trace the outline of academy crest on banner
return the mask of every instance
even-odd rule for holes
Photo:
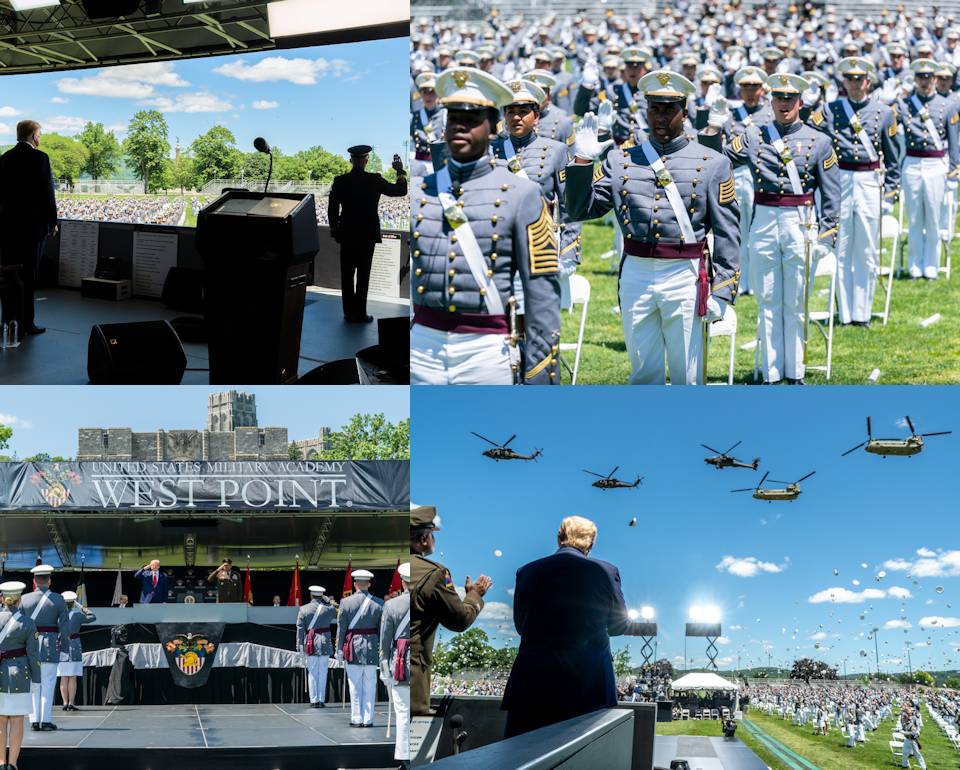
[[[157,630],[174,682],[177,686],[189,688],[200,687],[206,684],[222,637],[225,624],[219,623],[157,623]]]

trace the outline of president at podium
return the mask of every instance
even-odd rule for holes
[[[371,322],[373,318],[366,311],[367,294],[375,244],[382,242],[378,209],[380,195],[399,197],[407,195],[407,179],[399,156],[394,155],[392,167],[397,171],[397,182],[391,183],[380,175],[364,171],[373,147],[366,145],[356,145],[348,149],[352,167],[351,171],[334,179],[328,202],[328,218],[331,235],[340,245],[341,287],[344,318],[349,323]]]

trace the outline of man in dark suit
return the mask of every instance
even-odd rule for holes
[[[0,264],[8,268],[18,266],[16,271],[5,271],[4,293],[1,301],[3,322],[17,321],[19,336],[44,333],[45,329],[36,325],[34,315],[34,292],[37,273],[46,238],[55,236],[58,229],[57,208],[49,157],[40,150],[41,126],[36,121],[26,120],[17,124],[17,144],[0,157]]]
[[[504,692],[500,709],[508,711],[505,734],[510,737],[600,709],[617,706],[617,694],[609,636],[637,634],[636,626],[629,618],[622,593],[619,571],[614,565],[587,557],[596,539],[596,525],[584,518],[572,515],[561,522],[556,553],[525,565],[518,570],[514,598],[514,622],[522,641]]]
[[[405,171],[398,155],[394,155],[392,166],[397,171],[397,182],[391,183],[378,174],[364,171],[372,148],[368,145],[358,145],[349,148],[352,170],[335,178],[328,198],[328,218],[331,235],[340,245],[341,287],[344,317],[347,322],[369,322],[374,319],[366,313],[367,294],[375,244],[382,242],[378,209],[380,195],[398,197],[407,195],[407,182]],[[356,289],[353,283],[356,276]]]
[[[135,573],[134,577],[139,579],[142,585],[139,603],[165,603],[167,596],[167,576],[160,571],[160,560],[154,559],[148,564],[142,567]]]

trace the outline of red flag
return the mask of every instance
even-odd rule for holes
[[[301,606],[300,573],[299,564],[299,560],[296,560],[294,573],[288,598],[287,606],[293,606],[297,607]]]
[[[352,560],[348,560],[348,565],[347,565],[344,579],[342,593],[342,598],[345,598],[349,596],[353,593],[352,568]]]
[[[400,561],[398,558],[397,566],[393,575],[389,590],[390,595],[399,594],[403,591],[399,569]]]
[[[244,591],[244,597],[246,602],[252,606],[254,603],[252,589],[251,574],[249,565],[248,565],[245,578]]]

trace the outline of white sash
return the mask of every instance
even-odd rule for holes
[[[45,603],[49,601],[49,593],[50,593],[49,589],[42,592],[42,596],[34,610],[31,615],[31,619],[35,621],[41,609]]]
[[[495,315],[503,315],[505,311],[499,292],[492,278],[487,275],[486,261],[468,221],[465,218],[463,222],[450,223],[455,229],[469,268],[478,286],[485,290],[484,299],[488,313]],[[452,186],[449,170],[445,165],[437,174],[438,197],[444,212],[457,207],[455,198],[449,192]]]
[[[803,205],[797,207],[800,218],[801,225],[804,229],[804,237],[808,240],[814,240],[816,235],[813,231],[813,214],[811,205]],[[785,165],[794,195],[803,195],[804,193],[798,170],[792,157]],[[770,122],[766,127],[771,143],[781,156],[787,148],[774,122]]]
[[[308,630],[312,629],[316,631],[315,624],[320,614],[324,607],[323,603],[321,602],[318,607],[309,625]]]
[[[402,638],[404,633],[406,632],[409,625],[410,617],[410,609],[408,609],[394,633],[394,640]]]
[[[421,126],[429,143],[433,141],[432,133],[429,128],[430,120],[424,107],[421,107],[419,111]]]
[[[13,623],[21,618],[21,613],[19,610],[13,614],[0,632],[0,645],[3,642],[12,629]],[[407,617],[409,620],[409,610]]]
[[[932,118],[928,116],[924,122],[925,129],[931,138],[931,141],[934,146],[935,150],[940,151],[943,149],[940,135],[933,122]],[[915,93],[911,98],[911,103],[917,111],[918,114],[924,110],[924,106],[919,100]]]
[[[364,600],[357,611],[357,612],[351,621],[348,625],[348,630],[353,630],[367,607],[369,606],[372,601],[371,596],[366,595]]]
[[[525,169],[519,165],[520,162],[518,158],[517,163],[518,167],[515,172],[511,166],[511,161],[517,157],[515,149],[512,144],[512,139],[508,136],[503,140],[504,154],[511,171],[522,178],[529,179],[529,177]]]
[[[872,162],[877,161],[877,155],[873,143],[870,139],[866,130],[859,122],[859,117],[857,117],[847,97],[843,97],[840,101],[848,121],[852,126],[855,120],[860,129],[854,132],[867,154],[868,159]]]
[[[735,109],[735,113],[738,121],[739,121],[745,126],[753,125],[753,116],[747,112],[745,107],[742,106]]]
[[[683,242],[689,244],[696,243],[695,234],[684,203],[675,182],[671,180],[664,188],[669,202],[679,225]],[[654,172],[658,175],[665,170],[665,166],[650,142],[642,143],[641,148],[647,160]]]

